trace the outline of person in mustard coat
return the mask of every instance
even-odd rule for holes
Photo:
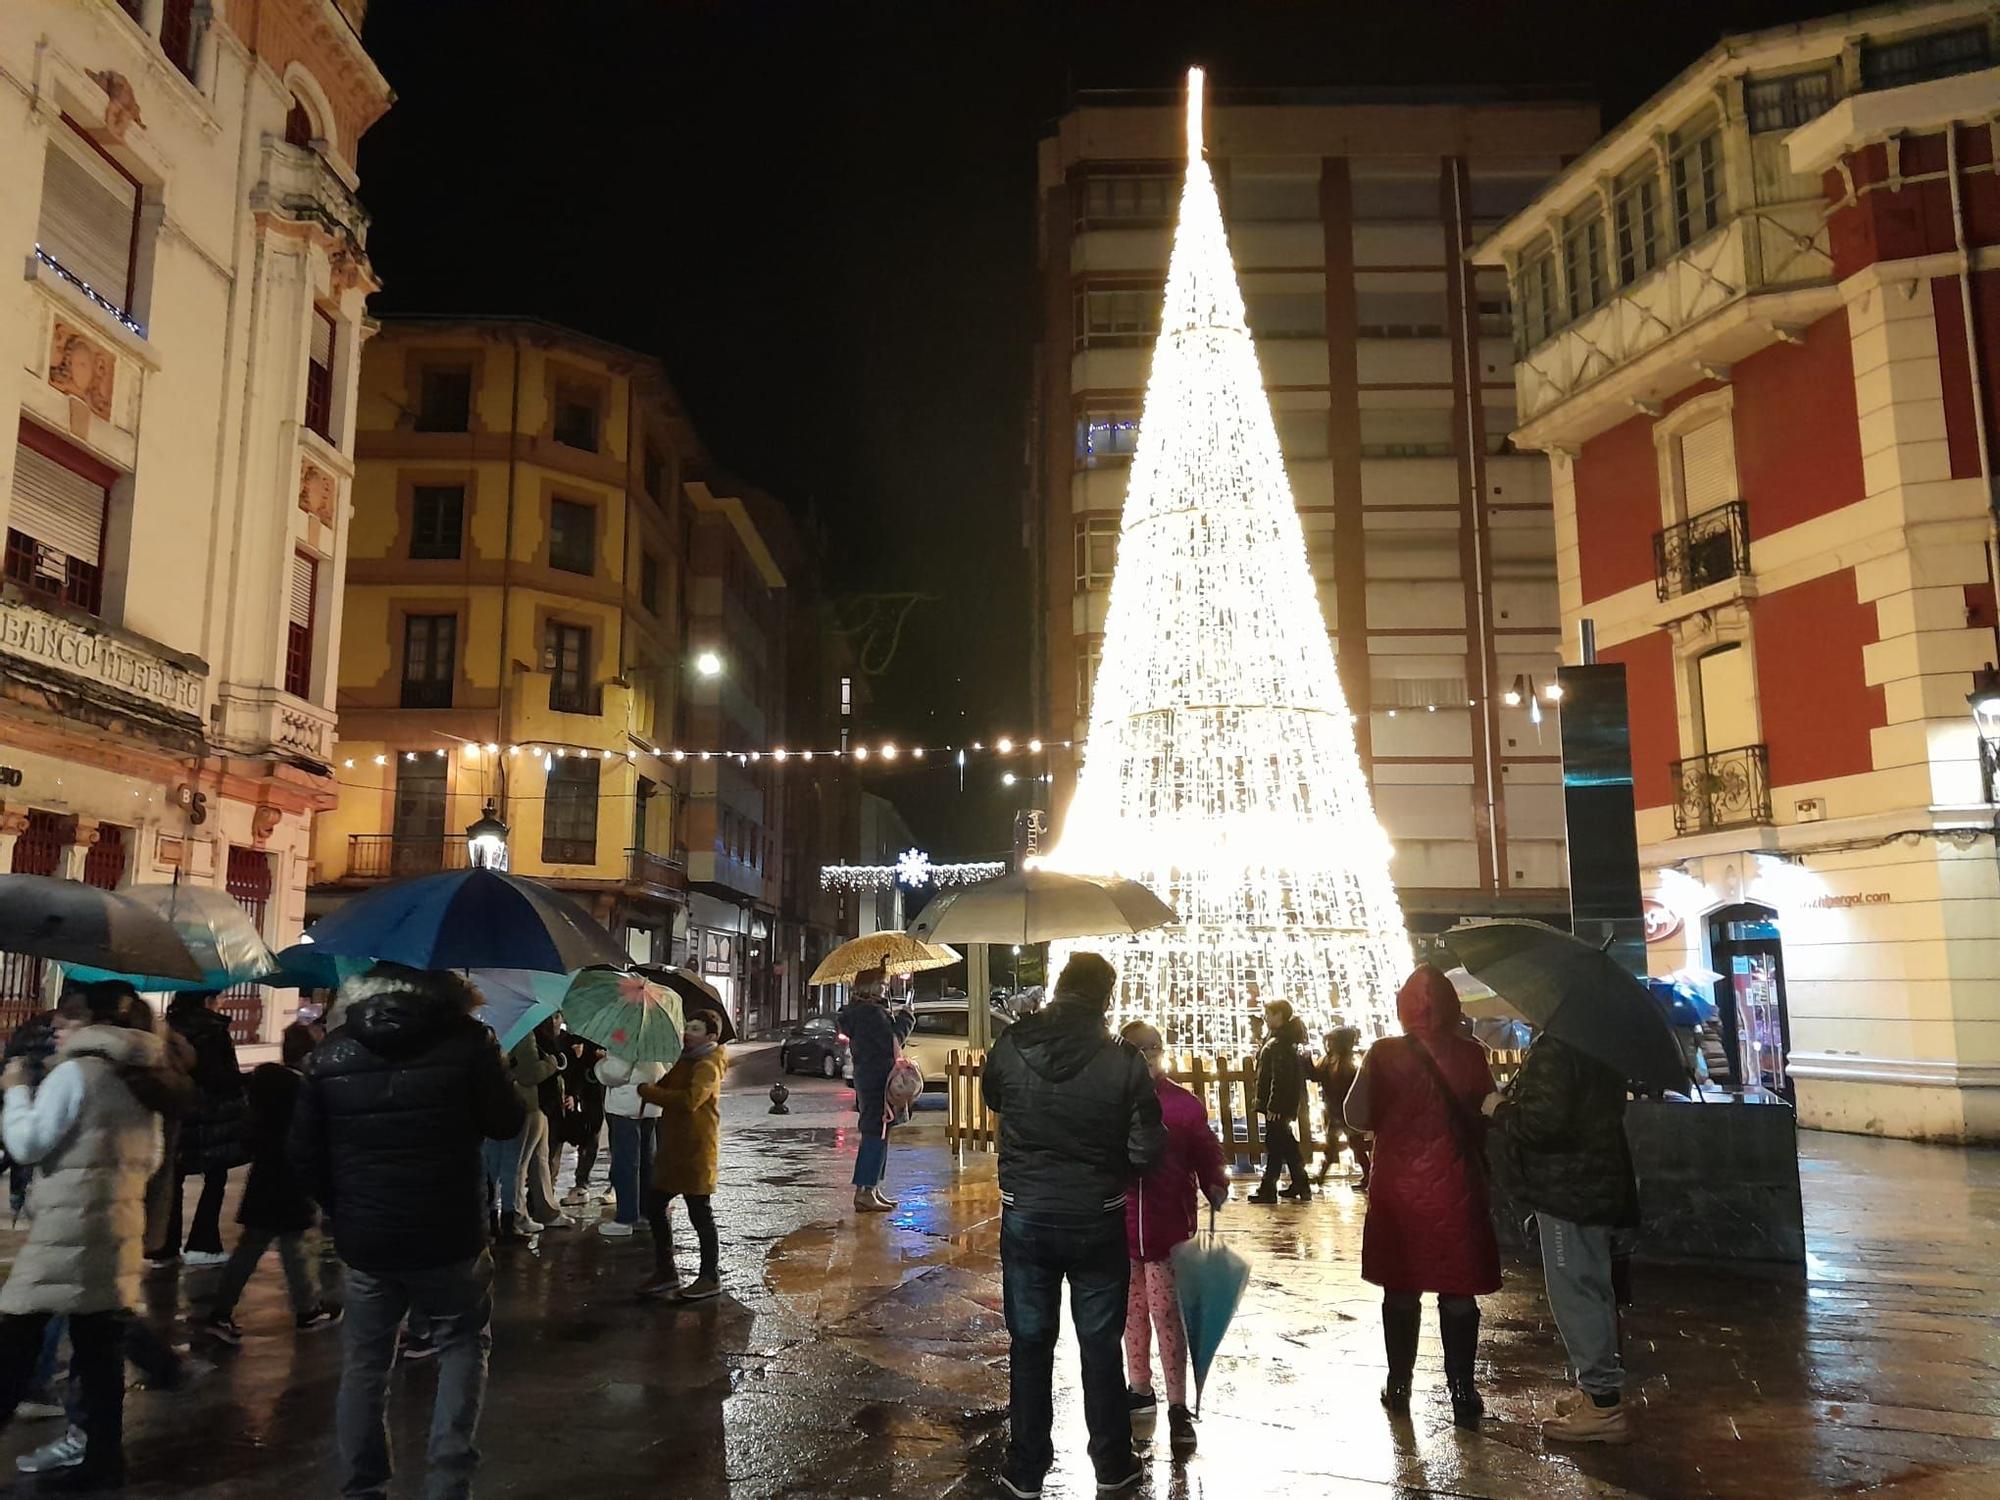
[[[654,1277],[639,1289],[642,1295],[671,1297],[684,1302],[707,1300],[720,1295],[717,1234],[710,1201],[717,1182],[720,1114],[718,1102],[727,1059],[720,1043],[721,1021],[711,1011],[697,1011],[684,1022],[682,1056],[659,1082],[639,1085],[641,1099],[660,1108],[654,1176],[656,1212],[654,1227],[656,1262]],[[680,1285],[674,1265],[670,1233],[671,1200],[682,1197],[699,1243],[700,1262],[696,1279]]]

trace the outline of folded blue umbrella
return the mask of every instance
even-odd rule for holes
[[[476,867],[387,884],[352,899],[316,923],[308,935],[315,951],[333,956],[391,961],[422,969],[516,969],[563,975],[597,963],[622,967],[629,961],[614,939],[578,902],[538,881]]]
[[[1249,1281],[1250,1267],[1245,1258],[1221,1241],[1214,1231],[1214,1211],[1211,1207],[1209,1230],[1175,1247],[1172,1256],[1178,1299],[1183,1319],[1196,1390],[1195,1415],[1199,1415],[1202,1392],[1208,1372]]]

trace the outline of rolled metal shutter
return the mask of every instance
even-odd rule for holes
[[[1738,497],[1731,418],[1725,416],[1685,434],[1681,439],[1683,487],[1686,512],[1690,517]]]
[[[99,564],[108,493],[103,487],[34,449],[17,445],[9,526],[68,556],[94,566]]]
[[[316,571],[316,561],[303,553],[295,553],[290,583],[290,625],[309,632],[312,627]]]
[[[102,297],[122,310],[129,306],[129,282],[134,231],[139,200],[138,190],[64,123],[51,132],[46,152],[38,240],[44,252]]]
[[[310,358],[313,363],[324,368],[331,367],[334,336],[334,322],[324,311],[314,308],[311,333]]]

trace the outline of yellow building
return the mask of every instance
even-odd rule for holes
[[[666,755],[692,666],[685,648],[689,506],[681,491],[685,465],[700,458],[690,428],[660,365],[652,359],[537,320],[486,318],[389,320],[364,351],[358,400],[354,502],[339,662],[339,807],[317,821],[312,909],[322,912],[375,881],[465,865],[465,832],[490,801],[509,829],[509,867],[579,893],[639,960],[668,960],[677,924],[684,930],[687,881],[675,767]]]

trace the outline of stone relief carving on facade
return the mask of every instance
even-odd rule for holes
[[[99,419],[111,420],[117,369],[116,356],[58,317],[53,323],[47,380],[53,388],[82,402]]]
[[[298,506],[323,524],[333,526],[335,519],[336,481],[330,473],[308,460],[302,460]]]
[[[107,101],[101,134],[103,139],[112,143],[122,142],[131,126],[145,128],[137,98],[128,80],[115,70],[89,71],[86,76],[104,91]]]

